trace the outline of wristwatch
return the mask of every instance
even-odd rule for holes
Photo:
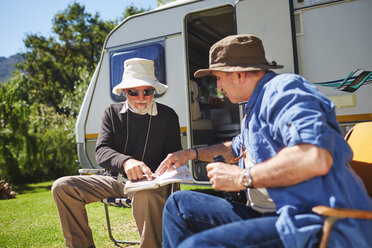
[[[253,167],[250,167],[248,168],[243,172],[241,181],[243,186],[246,188],[253,188],[253,183],[250,173],[250,169]]]

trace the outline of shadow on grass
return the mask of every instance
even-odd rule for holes
[[[38,193],[43,192],[50,191],[53,183],[53,181],[49,181],[51,182],[47,182],[32,184],[26,184],[13,186],[13,190],[17,192],[19,194],[34,193]]]

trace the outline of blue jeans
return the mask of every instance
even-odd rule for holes
[[[275,223],[278,217],[275,213],[267,214],[262,214],[240,203],[234,202],[230,202],[218,197],[191,191],[180,191],[171,195],[168,199],[164,208],[163,217],[163,247],[232,247],[284,247],[276,230]]]

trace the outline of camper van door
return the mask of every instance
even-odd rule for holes
[[[293,14],[291,5],[292,1],[284,0],[278,0],[274,1],[270,0],[251,0],[247,1],[239,1],[236,6],[236,16],[237,34],[252,34],[261,38],[265,48],[266,57],[269,62],[275,61],[285,67],[281,70],[275,70],[279,73],[288,72],[297,73],[295,57],[295,35],[292,31],[292,14]]]

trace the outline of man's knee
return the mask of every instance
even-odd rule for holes
[[[138,191],[133,194],[132,201],[135,202],[139,200],[142,202],[146,202],[153,197],[153,192],[152,194],[151,190],[141,190],[143,191]]]
[[[132,201],[137,201],[142,203],[147,202],[147,203],[154,202],[159,202],[157,203],[165,202],[165,201],[168,197],[169,193],[167,188],[163,187],[160,188],[151,190],[144,190],[135,192],[135,193],[132,197]]]
[[[171,194],[166,202],[164,209],[164,212],[170,211],[172,209],[178,208],[178,204],[184,200],[188,201],[186,200],[191,196],[189,195],[193,193],[190,191],[179,191],[172,194]]]
[[[70,176],[66,176],[58,179],[53,183],[51,190],[53,196],[55,196],[59,194],[60,192],[64,192],[66,190],[64,190],[66,186],[69,186],[69,181],[70,183],[71,178]]]
[[[176,193],[171,194],[167,200],[164,207],[164,214],[169,209],[173,208],[175,204],[175,200],[174,195],[179,192],[174,192]]]
[[[170,199],[166,202],[172,202],[168,204],[178,204],[180,202],[186,201],[186,202],[192,199],[195,192],[185,190],[187,191],[179,191],[172,194],[171,195],[169,198]]]

